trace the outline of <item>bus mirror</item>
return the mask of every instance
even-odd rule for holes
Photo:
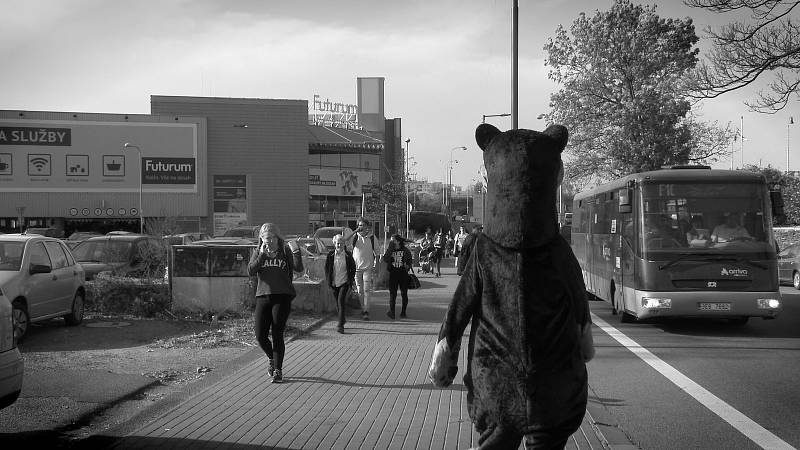
[[[631,190],[627,188],[619,189],[618,195],[619,201],[619,213],[629,213],[632,211],[631,202],[630,197],[631,199]]]
[[[780,217],[784,215],[784,204],[781,192],[776,190],[771,190],[770,192],[771,208],[772,206],[773,217]]]

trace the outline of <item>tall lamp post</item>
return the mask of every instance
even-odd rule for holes
[[[410,229],[410,221],[409,194],[409,188],[408,184],[409,178],[408,172],[409,166],[409,144],[411,140],[410,138],[407,138],[405,142],[406,144],[406,156],[405,160],[406,164],[406,168],[404,176],[405,191],[406,197],[406,234],[405,236],[408,240]]]
[[[445,206],[448,214],[448,221],[451,214],[452,179],[453,159],[453,150],[460,149],[465,151],[467,148],[464,146],[458,146],[450,149],[449,163],[448,167],[448,171],[447,188],[448,192],[446,196]],[[458,163],[457,159],[455,162]]]
[[[786,170],[787,176],[790,171],[790,130],[789,126],[794,124],[793,117],[790,116],[789,120],[787,124],[787,141],[786,164]]]
[[[126,142],[122,148],[127,149],[133,148],[137,150],[139,158],[139,206],[140,230],[140,234],[144,234],[144,222],[142,206],[143,206],[142,199],[143,182],[142,178],[143,166],[142,155],[140,147]]]

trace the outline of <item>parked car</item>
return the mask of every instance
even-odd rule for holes
[[[236,227],[229,229],[224,232],[223,237],[229,238],[234,237],[246,238],[252,240],[257,243],[259,236],[260,224],[255,226],[242,226]]]
[[[3,294],[0,289],[0,410],[14,403],[20,395],[23,380],[24,366],[24,362],[17,346],[17,342],[14,336],[13,308],[10,302]]]
[[[19,343],[28,330],[28,324],[63,316],[67,325],[78,325],[83,321],[85,295],[84,270],[77,262],[69,248],[59,239],[37,235],[6,234],[0,237],[0,289],[12,304],[15,337]]]
[[[67,237],[64,241],[72,250],[76,246],[81,242],[91,237],[103,236],[101,234],[96,232],[86,231],[75,231]]]
[[[788,284],[792,284],[794,288],[800,290],[800,244],[793,244],[786,248],[778,254],[778,273],[779,283]]]
[[[138,234],[116,234],[90,238],[77,245],[73,250],[76,259],[84,269],[86,280],[93,280],[98,273],[107,271],[119,276],[138,277],[163,277],[165,272],[167,257],[167,247],[161,239],[154,236]]]
[[[296,239],[301,248],[305,248],[311,255],[323,255],[327,254],[328,250],[323,242],[320,238],[310,237],[301,237]]]
[[[181,245],[190,244],[197,241],[212,239],[210,238],[212,237],[204,233],[196,232],[189,233],[183,233],[165,236],[163,238],[164,242],[168,245]]]
[[[326,248],[326,252],[334,249],[333,242],[333,237],[337,234],[342,234],[347,236],[353,233],[352,229],[348,227],[321,227],[315,231],[313,237],[318,238],[322,241]],[[348,248],[352,248],[349,242],[347,245]]]

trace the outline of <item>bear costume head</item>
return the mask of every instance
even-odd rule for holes
[[[495,242],[505,247],[518,249],[538,247],[549,242],[559,233],[557,221],[557,190],[563,176],[561,154],[567,143],[568,137],[567,129],[560,125],[552,125],[542,132],[524,129],[518,129],[502,132],[492,125],[483,123],[475,130],[476,142],[483,151],[483,157],[488,179],[484,233]]]

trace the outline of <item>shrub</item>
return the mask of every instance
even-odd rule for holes
[[[131,315],[139,317],[154,317],[160,313],[172,316],[170,312],[171,302],[171,297],[168,284],[161,279],[149,278],[132,278],[113,276],[102,272],[94,280],[86,282],[87,291],[86,306],[88,310],[103,314],[114,315]]]

